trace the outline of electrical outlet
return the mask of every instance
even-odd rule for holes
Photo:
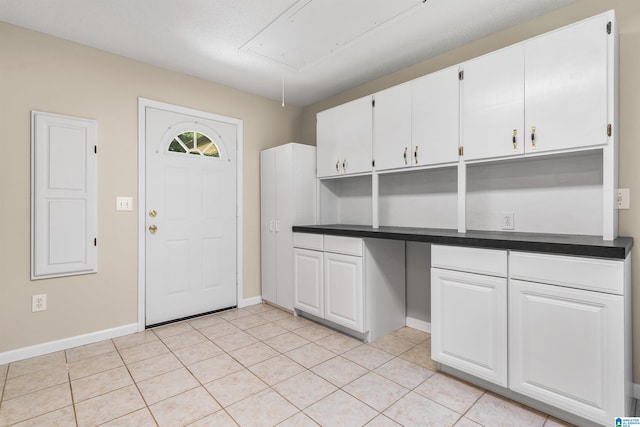
[[[616,203],[617,209],[630,209],[630,190],[627,188],[618,188],[616,194]]]
[[[32,295],[32,312],[46,311],[47,307],[47,295],[45,294],[42,294],[38,295]]]
[[[514,230],[514,213],[512,212],[502,212],[501,215],[501,229],[504,230]]]

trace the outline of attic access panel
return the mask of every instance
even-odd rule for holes
[[[425,0],[299,0],[294,3],[278,17],[261,30],[246,43],[240,47],[240,51],[248,52],[295,69],[299,71],[312,66],[334,53],[398,20],[415,8],[423,4]]]

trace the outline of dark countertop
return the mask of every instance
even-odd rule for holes
[[[382,226],[374,230],[371,226],[338,224],[316,225],[293,226],[293,231],[298,232],[356,237],[412,241],[439,244],[494,249],[506,249],[532,252],[619,259],[625,259],[633,245],[633,237],[619,237],[612,241],[604,241],[601,237],[595,236],[506,232],[478,231],[469,231],[461,234],[457,230],[404,227]]]

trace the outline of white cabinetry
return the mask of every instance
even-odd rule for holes
[[[462,104],[462,134],[465,159],[470,160],[510,156],[519,154],[574,149],[608,144],[608,125],[613,123],[614,110],[615,74],[614,60],[615,49],[613,13],[606,13],[480,57],[463,64],[464,72]]]
[[[261,155],[261,221],[262,295],[263,299],[288,309],[293,309],[293,234],[291,229],[293,225],[315,224],[316,207],[315,147],[299,144],[291,143],[263,151]]]
[[[432,165],[457,162],[458,158],[459,128],[459,88],[458,65],[422,77],[407,83],[393,87],[375,94],[374,119],[374,157],[376,170],[400,169],[415,166]]]
[[[499,50],[464,63],[463,93],[461,104],[462,140],[465,160],[510,156],[524,153],[523,137],[524,87],[524,48],[519,44]]]
[[[442,363],[496,384],[507,387],[507,281],[506,277],[507,257],[506,251],[452,247],[433,245],[432,250],[431,284],[432,288],[431,310],[432,322],[432,358]]]
[[[368,172],[372,171],[372,141],[373,137],[372,118],[372,98],[367,96],[321,112],[317,114],[317,177],[323,177]]]
[[[527,136],[525,152],[548,151],[608,144],[607,127],[611,122],[613,103],[609,97],[614,88],[608,82],[613,80],[613,38],[606,30],[609,22],[613,25],[613,15],[602,14],[567,27],[539,36],[524,43],[525,73],[525,132]]]
[[[411,131],[413,148],[420,165],[431,165],[458,162],[459,130],[459,67],[456,65],[411,81],[412,94],[411,123]]]
[[[629,290],[628,262],[512,252],[510,257],[509,308],[509,367],[510,389],[588,419],[607,425],[617,416],[629,415],[631,371],[630,360],[630,326],[629,311],[625,308],[624,289]]]
[[[294,233],[294,254],[295,310],[314,316],[314,320],[330,322],[332,326],[340,328],[365,340],[374,340],[405,325],[406,321],[405,314],[406,299],[405,294],[404,242],[375,239],[364,239],[348,237]]]
[[[418,154],[416,150],[414,159],[414,149],[412,143],[411,129],[412,119],[411,84],[407,83],[374,94],[375,103],[374,110],[374,156],[376,170],[410,167],[416,163]]]

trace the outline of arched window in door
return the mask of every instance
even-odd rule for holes
[[[205,157],[211,157],[220,158],[220,152],[217,146],[210,137],[200,132],[190,130],[182,133],[174,137],[168,145],[168,151],[171,152],[197,155]]]

